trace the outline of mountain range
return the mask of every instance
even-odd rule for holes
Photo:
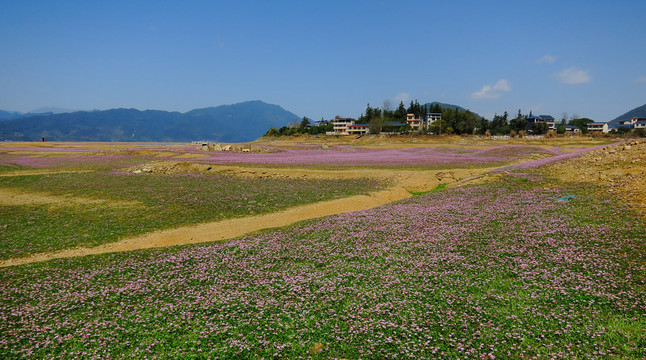
[[[257,100],[230,105],[224,105],[192,110],[185,113],[155,110],[119,109],[68,112],[60,113],[64,109],[52,108],[42,108],[30,113],[9,112],[0,110],[0,141],[40,141],[43,137],[50,141],[139,141],[181,142],[203,140],[222,142],[247,142],[259,138],[271,127],[279,128],[295,121],[300,121],[300,117],[278,106]],[[615,124],[633,117],[646,117],[646,104],[629,111],[608,123]],[[429,107],[438,104],[441,108],[466,109],[457,105],[435,102],[424,104]]]
[[[36,115],[3,112],[3,116],[9,113],[9,118],[0,121],[0,140],[25,141],[40,141],[42,137],[50,141],[149,141],[180,142],[202,140],[221,142],[247,142],[259,138],[271,127],[279,128],[292,122],[300,120],[298,116],[278,106],[257,100],[235,104],[191,110],[185,113],[155,110],[119,109],[71,112],[67,113],[51,113]]]

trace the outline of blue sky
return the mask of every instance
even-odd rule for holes
[[[360,115],[368,104],[380,106],[388,99],[395,105],[417,99],[421,103],[437,101],[461,105],[488,117],[505,111],[552,115],[558,118],[565,112],[604,122],[646,103],[646,0],[582,1],[280,1],[3,1],[0,24],[0,110],[27,112],[44,106],[84,110],[122,107],[179,111],[259,99],[313,119]]]

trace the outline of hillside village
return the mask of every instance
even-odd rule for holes
[[[401,101],[398,107],[393,110],[387,104],[381,107],[373,107],[369,104],[364,112],[357,118],[338,115],[331,119],[316,121],[312,121],[306,117],[279,128],[272,128],[264,135],[271,136],[278,136],[302,134],[338,136],[363,136],[367,134],[412,134],[437,135],[452,134],[456,135],[515,136],[555,134],[622,134],[633,132],[639,137],[646,137],[646,118],[639,107],[612,121],[606,122],[597,122],[587,117],[569,116],[566,112],[558,119],[548,114],[533,115],[531,111],[525,115],[520,109],[516,115],[511,115],[506,111],[502,114],[495,114],[492,119],[488,119],[460,106],[435,102],[422,104],[412,100],[407,108]]]
[[[406,113],[406,123],[396,123],[390,124],[391,128],[399,129],[399,131],[385,131],[391,133],[402,133],[402,128],[407,127],[406,132],[419,133],[424,132],[442,121],[442,113],[430,113],[422,114]],[[337,116],[333,119],[328,121],[319,121],[314,123],[318,126],[332,124],[332,131],[326,132],[326,135],[364,135],[370,132],[370,124],[358,123],[356,119]],[[623,121],[617,125],[613,125],[603,122],[593,122],[587,124],[587,131],[593,133],[608,133],[614,130],[617,131],[622,128],[627,129],[646,129],[646,118],[640,118],[634,117],[629,120]],[[548,131],[558,131],[559,124],[552,115],[540,115],[536,116],[528,116],[527,121],[528,133],[539,124],[544,124]],[[580,133],[581,129],[577,126],[563,124],[564,131],[570,133]]]

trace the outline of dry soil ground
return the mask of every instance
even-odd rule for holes
[[[579,157],[552,165],[548,169],[555,176],[566,182],[579,182],[606,186],[608,191],[614,193],[638,212],[646,220],[646,139],[625,141],[624,143],[589,152]]]

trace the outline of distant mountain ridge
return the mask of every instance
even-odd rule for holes
[[[27,113],[17,112],[12,112],[0,110],[0,121],[5,120],[23,117],[28,117],[46,115],[56,114],[63,113],[72,112],[76,111],[67,109],[52,107],[44,107],[31,111]]]
[[[18,112],[11,112],[0,110],[0,121],[5,120],[21,117],[25,114],[23,114]]]
[[[222,142],[245,142],[254,140],[262,136],[267,128],[284,126],[293,121],[300,120],[298,116],[277,105],[269,104],[257,100],[193,110],[184,113],[155,110],[117,109],[88,111],[20,117],[0,121],[0,140],[27,141],[40,141],[43,136],[50,141],[149,141],[180,142],[200,140],[206,140]]]
[[[609,124],[614,125],[618,124],[620,121],[629,120],[634,117],[646,118],[646,104],[644,104],[625,113],[610,121]]]

